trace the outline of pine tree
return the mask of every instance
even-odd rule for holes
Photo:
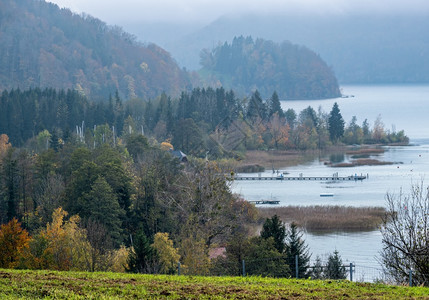
[[[291,271],[292,276],[295,276],[296,272],[296,256],[298,256],[298,278],[304,278],[308,277],[308,272],[310,256],[307,246],[302,238],[302,233],[298,229],[297,225],[294,223],[292,223],[286,239],[286,252],[287,260],[289,264]]]
[[[132,246],[133,248],[129,256],[128,261],[128,266],[127,271],[134,273],[154,273],[155,269],[154,268],[154,262],[156,259],[156,253],[151,245],[149,240],[141,230],[137,234],[132,242]]]
[[[286,234],[286,230],[285,226],[282,221],[281,221],[277,215],[275,215],[271,218],[267,218],[263,225],[263,228],[260,234],[262,238],[267,239],[271,237],[273,237],[275,244],[275,248],[281,253],[283,253],[286,247],[285,242]]]
[[[341,114],[337,103],[335,102],[329,116],[328,122],[330,138],[332,142],[336,142],[344,135],[344,131],[345,123],[343,118]]]
[[[266,106],[263,102],[259,92],[256,90],[253,94],[249,102],[247,109],[247,118],[253,121],[259,118],[263,120],[267,119],[266,118],[266,113],[267,111]]]
[[[276,91],[275,90],[271,97],[269,103],[269,115],[270,119],[277,111],[279,117],[282,118],[286,117],[285,116],[285,114],[282,108],[281,107],[280,101],[278,95]]]
[[[344,279],[347,277],[347,273],[345,268],[343,265],[343,263],[338,251],[336,249],[333,254],[329,255],[328,260],[327,267],[324,273],[325,278],[334,279]]]
[[[121,242],[121,235],[122,231],[121,226],[121,218],[125,212],[119,206],[118,200],[111,187],[107,182],[105,178],[100,175],[91,186],[91,189],[89,193],[83,193],[81,201],[82,205],[81,210],[82,217],[92,218],[98,221],[104,225],[109,233],[116,247],[119,246]]]

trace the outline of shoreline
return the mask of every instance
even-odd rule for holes
[[[250,173],[261,172],[268,169],[274,169],[276,170],[290,167],[294,167],[304,163],[310,162],[323,156],[334,154],[355,155],[375,155],[384,153],[385,149],[382,147],[391,146],[406,146],[408,145],[390,144],[383,145],[381,144],[371,144],[369,145],[344,145],[332,146],[322,150],[279,150],[250,150],[246,151],[244,159],[237,161],[233,169],[235,170],[239,169],[241,173]]]

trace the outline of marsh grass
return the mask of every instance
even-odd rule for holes
[[[352,150],[346,151],[347,156],[348,155],[372,155],[381,154],[385,152],[385,149],[381,148],[363,148],[361,149],[356,150]]]
[[[351,167],[369,165],[367,166],[386,165],[390,165],[395,164],[394,162],[390,162],[382,161],[374,159],[368,159],[370,158],[364,159],[366,158],[361,158],[352,161],[348,163],[341,163],[333,164],[330,166],[335,167]],[[395,163],[398,164],[403,164],[401,163]]]
[[[282,168],[299,165],[300,164],[313,160],[317,152],[313,151],[286,151],[274,150],[266,151],[255,150],[251,151],[247,151],[244,160],[240,163],[243,165],[259,165],[264,167],[268,169],[281,167]]]
[[[381,207],[359,207],[337,206],[286,206],[284,207],[278,207],[258,208],[262,222],[267,218],[269,218],[276,214],[284,222],[289,223],[294,222],[300,227],[304,228],[308,231],[312,232],[319,231],[367,231],[377,229],[381,223],[386,210]]]

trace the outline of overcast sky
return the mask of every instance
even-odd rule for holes
[[[294,14],[311,13],[324,14],[328,13],[333,14],[354,13],[358,12],[367,13],[397,14],[410,13],[429,13],[429,0],[423,0],[119,0],[48,0],[62,7],[66,7],[77,13],[85,12],[110,24],[120,25],[121,22],[185,22],[202,22],[207,24],[223,15],[246,13],[285,13]]]

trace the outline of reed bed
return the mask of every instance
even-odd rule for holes
[[[333,167],[351,167],[369,165],[367,166],[386,165],[390,165],[395,164],[394,162],[380,161],[381,160],[371,159],[366,159],[360,158],[362,159],[357,159],[347,163],[346,162],[342,163],[334,164],[330,165]],[[400,164],[402,163],[397,163]]]
[[[386,211],[383,207],[361,207],[339,206],[286,206],[273,208],[269,207],[258,208],[261,222],[270,217],[277,215],[283,222],[288,223],[294,222],[300,227],[304,228],[308,231],[312,232],[319,231],[365,231],[374,230],[378,228]]]
[[[385,152],[385,149],[381,148],[361,148],[363,149],[355,150],[346,151],[346,154],[351,155],[357,155],[368,154],[366,155],[375,154],[381,154]]]
[[[312,160],[315,156],[315,151],[305,151],[303,152],[290,150],[292,151],[271,150],[269,151],[253,150],[251,151],[247,151],[244,160],[240,163],[243,165],[259,165],[269,169],[279,167],[283,168],[291,166],[295,166]]]

